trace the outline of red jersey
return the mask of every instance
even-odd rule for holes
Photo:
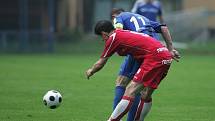
[[[162,55],[160,52],[165,51],[165,55],[170,56],[170,53],[169,53],[167,48],[165,47],[158,41],[148,35],[141,33],[134,32],[126,30],[115,30],[114,32],[105,43],[105,47],[101,57],[109,57],[115,53],[116,52],[121,56],[126,56],[127,54],[131,54],[134,58],[138,60],[143,60],[141,59],[151,57],[157,53],[160,53]]]

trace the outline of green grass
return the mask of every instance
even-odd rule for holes
[[[117,75],[122,58],[114,56],[108,63],[103,70],[94,75],[90,80],[86,80],[84,73],[86,69],[92,65],[96,61],[100,54],[90,55],[63,55],[57,54],[49,55],[45,54],[41,55],[28,55],[4,54],[0,56],[0,121],[106,121],[108,118],[112,110],[112,105],[114,85],[114,81]],[[213,56],[199,56],[184,56],[179,63],[174,62],[166,79],[163,80],[158,90],[153,94],[153,105],[152,110],[145,121],[215,121],[215,98],[214,94],[215,76],[214,77],[215,59]],[[42,98],[46,91],[51,90],[52,89],[59,90],[63,96],[63,103],[59,108],[52,110],[45,107],[42,102]]]

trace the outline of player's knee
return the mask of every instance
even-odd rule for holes
[[[130,81],[130,79],[124,76],[118,76],[118,78],[116,80],[116,86],[121,86],[126,87]]]
[[[135,96],[135,89],[129,86],[126,88],[125,94],[126,96],[133,97]]]
[[[126,88],[125,95],[128,96],[134,97],[138,92],[139,94],[139,89],[140,89],[142,85],[140,84],[133,83],[131,82]]]
[[[141,98],[145,100],[146,101],[150,101],[151,99],[152,94],[154,90],[155,89],[149,88],[145,87],[147,88],[145,90],[141,92]]]
[[[126,88],[125,94],[126,96],[130,96],[134,95],[134,89],[132,85],[130,83]]]

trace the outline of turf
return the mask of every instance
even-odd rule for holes
[[[98,54],[92,55],[64,55],[58,54],[48,55],[44,54],[40,55],[18,55],[11,54],[7,55],[0,55],[0,117],[0,121],[106,121],[110,114],[112,109],[113,92],[114,86],[114,81],[117,75],[118,69],[123,58],[115,56],[110,60],[103,70],[99,72],[89,80],[86,79],[84,74],[86,69],[92,65],[96,61],[99,56]],[[215,79],[214,73],[215,63],[214,65],[215,59],[213,56],[199,56],[184,56],[179,64],[174,62],[166,79],[163,80],[158,90],[153,94],[153,105],[151,113],[147,117],[146,121],[215,121],[215,107],[214,109],[215,101],[214,91]],[[63,103],[59,108],[52,110],[45,107],[42,102],[42,98],[46,91],[51,90],[52,89],[59,90],[63,96]]]

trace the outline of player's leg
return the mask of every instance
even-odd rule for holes
[[[125,76],[119,75],[117,78],[116,82],[115,93],[113,103],[113,111],[122,98],[124,94],[126,87],[127,83],[126,85],[125,82],[129,82],[131,80]]]
[[[128,112],[132,105],[135,95],[140,92],[143,88],[143,85],[140,83],[134,82],[132,81],[126,88],[126,90],[124,96],[123,95],[122,99],[116,107],[112,114],[111,115],[108,121],[120,121],[121,118]]]
[[[142,98],[138,107],[137,113],[135,119],[135,121],[144,121],[144,119],[149,112],[151,108],[152,105],[151,96],[153,92],[158,86],[163,78],[166,76],[169,69],[170,65],[164,65],[157,63],[150,62],[153,63],[148,65],[150,72],[145,72],[144,76],[145,75],[143,80],[148,80],[144,82],[144,86],[145,86],[144,90],[141,92]],[[142,68],[145,70],[146,70],[147,66],[146,66]],[[149,68],[152,67],[154,68]],[[150,65],[152,66],[149,66]]]
[[[143,91],[141,93],[142,96],[140,101],[139,104],[136,114],[135,119],[135,121],[144,121],[145,118],[150,111],[152,106],[152,100],[151,96],[149,96],[147,97],[146,95],[152,94],[153,90],[149,87],[145,87]]]
[[[141,97],[142,96],[138,93],[135,97],[132,105],[128,113],[127,120],[128,121],[134,121],[136,114],[136,110],[137,112],[138,107]]]
[[[131,78],[132,78],[134,74],[132,76],[131,72],[133,68],[134,59],[130,56],[132,55],[130,55],[126,56],[126,57],[122,65],[121,65],[119,74],[116,80],[115,94],[113,104],[113,109],[115,109],[116,105],[119,103],[122,98],[123,94],[124,96],[125,89],[128,84],[131,80]]]
[[[150,112],[152,105],[152,97],[151,97],[147,99],[145,99],[141,98],[139,102],[138,109],[136,109],[135,120],[136,121],[137,119],[139,120],[141,115],[141,119],[140,121],[144,121],[144,119],[149,112]],[[156,33],[151,33],[151,36],[157,40],[160,40],[160,38],[158,34]],[[142,94],[140,95],[145,95],[147,88],[147,87],[141,92]],[[126,120],[129,121],[135,121],[133,120]]]
[[[167,73],[170,66],[170,63],[160,63],[163,62],[163,58],[154,59],[148,58],[149,59],[145,59],[135,75],[132,82],[130,83],[126,89],[125,93],[122,99],[113,112],[110,118],[109,117],[109,121],[119,121],[127,112],[130,108],[132,104],[134,97],[136,94],[143,90],[144,87],[150,87],[148,91],[144,97],[143,95],[143,99],[149,99],[151,96],[154,90],[155,89],[157,88],[160,82]],[[172,57],[167,58],[168,59]]]
[[[135,117],[139,102],[140,102],[141,96],[139,92],[135,97],[132,105],[128,113],[127,120],[128,121],[134,121]],[[130,74],[132,78],[134,76],[140,66],[139,62],[137,62],[134,58],[133,60],[134,62],[132,70]]]
[[[122,64],[120,69],[119,76],[117,77],[115,90],[115,94],[113,106],[113,109],[115,109],[115,108],[122,98],[123,94],[124,94],[125,88],[131,80],[135,74],[138,69],[140,65],[131,55],[128,55],[125,59],[123,64]],[[134,101],[132,105],[130,111],[129,109],[127,121],[133,121],[135,117],[136,112],[140,99],[140,94],[137,94],[134,99]]]

